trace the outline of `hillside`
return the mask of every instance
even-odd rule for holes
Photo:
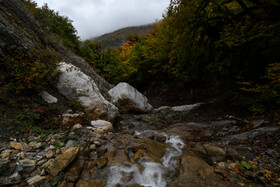
[[[94,41],[99,41],[108,46],[113,47],[119,47],[122,43],[126,41],[129,35],[134,34],[138,34],[141,36],[142,36],[150,32],[155,26],[155,24],[149,24],[145,25],[137,26],[123,28],[110,33],[105,34],[95,38],[92,38],[91,41],[96,42]]]

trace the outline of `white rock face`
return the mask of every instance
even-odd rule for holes
[[[62,73],[59,78],[57,85],[59,92],[71,100],[74,100],[82,105],[87,113],[91,118],[99,118],[108,120],[113,121],[119,114],[117,107],[112,104],[105,99],[101,94],[98,88],[93,80],[88,76],[82,72],[76,67],[71,64],[68,64],[64,62],[59,63],[58,68]]]
[[[111,123],[107,121],[101,120],[94,120],[96,121],[91,121],[91,125],[93,126],[93,130],[98,133],[103,134],[103,133],[113,131],[113,127]]]
[[[57,98],[56,98],[48,93],[49,92],[44,91],[40,93],[40,94],[44,101],[50,104],[55,103],[57,103]]]
[[[147,98],[133,87],[127,83],[121,82],[123,83],[120,83],[108,92],[111,97],[112,97],[111,102],[112,102],[122,109],[122,110],[127,111],[146,112],[147,112],[151,111],[153,107],[149,104]]]

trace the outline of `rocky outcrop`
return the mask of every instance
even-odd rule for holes
[[[69,99],[74,100],[79,103],[84,107],[85,112],[92,118],[98,118],[107,120],[112,121],[119,115],[118,110],[115,106],[106,100],[101,94],[99,90],[94,81],[90,77],[85,74],[78,68],[70,64],[64,63],[66,62],[61,62],[58,67],[61,73],[59,80],[57,84],[57,87],[60,93]]]
[[[112,102],[119,107],[124,111],[145,112],[143,113],[148,112],[152,110],[152,107],[148,102],[147,98],[133,87],[127,83],[121,82],[123,83],[120,83],[116,86],[110,90],[109,90],[108,94],[112,97],[111,100]]]

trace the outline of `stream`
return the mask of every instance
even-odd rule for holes
[[[155,131],[145,131],[141,132],[137,132],[134,134],[139,135],[148,132],[152,132],[156,134],[161,135],[166,137],[165,143],[169,145],[166,150],[166,152],[161,159],[162,163],[151,162],[145,161],[140,159],[140,160],[137,164],[133,164],[121,165],[111,167],[108,176],[107,187],[114,187],[119,185],[124,186],[128,186],[134,184],[138,184],[147,187],[165,187],[167,183],[168,179],[167,173],[172,172],[177,166],[177,161],[174,159],[182,154],[182,150],[184,146],[184,142],[180,138],[179,136],[170,135],[163,133],[159,133]]]

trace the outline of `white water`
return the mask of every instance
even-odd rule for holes
[[[167,183],[166,178],[165,180],[164,174],[175,169],[177,166],[177,162],[174,158],[181,155],[184,144],[182,140],[181,140],[179,136],[170,136],[164,133],[159,133],[155,131],[151,131],[156,134],[161,135],[167,137],[165,143],[170,145],[171,147],[167,148],[165,155],[162,158],[162,164],[160,163],[141,161],[138,164],[145,169],[141,172],[139,169],[138,165],[134,164],[123,166],[125,165],[117,166],[110,167],[110,171],[108,176],[107,187],[114,187],[118,184],[122,186],[125,186],[133,184],[138,184],[147,187],[165,187]],[[148,131],[142,132],[136,132],[137,135],[147,132]]]

